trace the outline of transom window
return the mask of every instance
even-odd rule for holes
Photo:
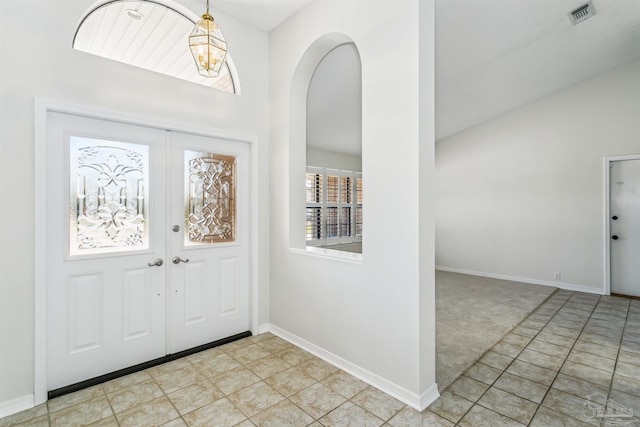
[[[104,0],[88,11],[82,19],[74,35],[73,48],[92,54],[227,92],[240,94],[238,78],[234,73],[232,60],[229,54],[218,77],[208,78],[199,75],[189,49],[188,38],[198,17],[182,6],[181,11],[170,6],[178,3],[162,0]],[[219,31],[217,37],[224,38]]]
[[[358,172],[308,166],[306,176],[306,241],[308,246],[327,246],[347,243],[362,242],[362,230],[363,213],[362,205],[363,193],[362,173]]]

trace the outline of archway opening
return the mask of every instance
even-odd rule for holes
[[[309,83],[306,111],[306,162],[305,239],[307,247],[320,247],[326,249],[362,253],[363,217],[362,142],[362,105],[361,60],[355,44],[347,43],[334,48],[320,61]]]

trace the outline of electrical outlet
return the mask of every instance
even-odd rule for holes
[[[553,277],[554,280],[560,280],[561,278],[561,273],[559,272],[554,272]]]

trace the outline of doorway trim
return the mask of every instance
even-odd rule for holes
[[[36,406],[47,401],[47,277],[46,272],[47,258],[46,241],[38,237],[47,235],[46,207],[47,149],[47,122],[49,112],[55,112],[164,130],[173,131],[249,144],[250,167],[249,224],[249,288],[250,320],[251,330],[254,334],[259,332],[259,295],[258,280],[259,276],[258,247],[259,222],[258,207],[258,139],[256,135],[238,134],[208,127],[197,127],[181,122],[169,122],[146,116],[138,116],[84,105],[67,103],[45,98],[34,98],[34,135],[35,173],[34,177],[35,195],[34,205],[35,209],[35,252],[35,267],[34,276],[35,280],[34,343],[34,402]]]
[[[633,155],[610,156],[604,158],[604,234],[603,238],[604,248],[604,295],[611,295],[611,265],[610,212],[610,185],[611,181],[610,177],[611,171],[611,166],[612,162],[628,160],[640,160],[640,154],[631,154]]]

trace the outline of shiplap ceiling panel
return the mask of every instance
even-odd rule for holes
[[[124,4],[116,5],[111,8],[105,8],[105,14],[103,18],[104,27],[111,29],[108,33],[105,30],[101,48],[105,55],[112,56],[123,36],[127,28],[133,23],[131,18],[128,18],[125,12]],[[128,19],[119,19],[120,16],[124,16]],[[135,22],[141,24],[142,21]]]
[[[99,16],[100,24],[98,27],[98,31],[94,39],[94,47],[100,51],[103,52],[109,38],[113,32],[113,27],[116,23],[116,19],[122,9],[120,5],[115,4],[111,7],[106,7],[101,9],[101,15]]]
[[[177,45],[174,45],[172,49],[168,52],[161,64],[158,65],[158,69],[164,70],[165,73],[171,75],[178,75],[178,73],[181,69],[181,62],[183,65],[185,60],[184,56],[188,56],[186,59],[192,60],[191,55],[186,52]]]
[[[227,63],[217,78],[207,78],[199,75],[188,46],[188,38],[194,26],[194,22],[175,10],[153,1],[139,1],[118,0],[107,2],[88,13],[78,29],[74,42],[74,48],[86,52],[199,84],[234,93],[234,85]],[[141,13],[142,19],[135,19],[128,15],[128,10]]]
[[[149,26],[140,26],[136,34],[130,37],[126,37],[129,43],[128,47],[123,45],[121,50],[116,58],[122,62],[129,63],[133,61],[135,56],[140,52],[142,48],[147,42],[151,36],[153,29]]]
[[[165,58],[178,43],[182,46],[182,50],[188,52],[188,45],[187,41],[191,28],[184,28],[178,21],[174,22],[168,22],[168,20],[164,20],[159,23],[158,28],[154,33],[159,35],[155,49],[148,54],[144,64],[146,68],[163,71],[167,66]]]

